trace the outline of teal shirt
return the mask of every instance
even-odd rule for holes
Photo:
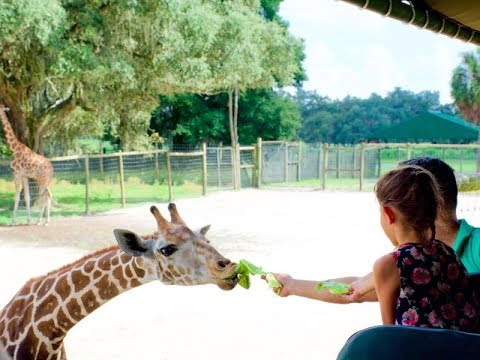
[[[460,219],[460,226],[455,240],[453,244],[453,249],[459,257],[469,273],[475,273],[480,272],[480,228],[477,228],[470,225],[464,219]]]

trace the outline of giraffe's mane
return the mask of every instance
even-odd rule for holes
[[[117,245],[114,245],[107,247],[96,250],[87,254],[86,254],[80,258],[68,264],[64,265],[59,268],[52,270],[47,273],[43,275],[31,278],[27,283],[28,284],[33,282],[39,279],[42,279],[49,276],[67,269],[72,268],[76,265],[83,262],[88,259],[111,251],[119,248],[119,246]]]
[[[90,258],[98,256],[120,248],[118,245],[110,245],[112,246],[105,247],[86,254],[80,258],[72,262],[62,266],[59,268],[52,270],[47,273],[43,275],[34,277],[27,281],[26,286],[40,279],[45,278],[58,272],[73,268],[74,266],[79,264]],[[153,234],[143,235],[140,237],[145,240],[148,240],[154,237],[158,232],[154,232]]]

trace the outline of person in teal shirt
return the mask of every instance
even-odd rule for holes
[[[419,166],[431,172],[434,176],[442,191],[443,205],[439,209],[436,221],[436,238],[453,248],[470,274],[480,272],[480,228],[473,227],[463,219],[458,220],[456,213],[458,189],[454,172],[450,166],[440,159],[428,157],[421,157],[400,163],[399,165],[414,165]],[[273,291],[283,298],[291,295],[304,297],[331,303],[344,304],[367,301],[377,301],[372,272],[362,277],[344,277],[333,280],[350,284],[350,295],[339,295],[331,294],[328,290],[318,291],[314,289],[318,281],[296,279],[286,274],[274,274],[283,286]]]
[[[462,219],[459,222],[459,227],[458,232],[454,241],[452,247],[459,257],[469,273],[476,273],[480,272],[480,228],[473,227],[472,225],[468,224],[466,220]]]

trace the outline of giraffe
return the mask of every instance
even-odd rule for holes
[[[44,212],[46,209],[46,218],[45,225],[48,225],[50,220],[51,194],[49,190],[49,186],[53,178],[53,167],[50,160],[41,155],[36,153],[18,140],[10,124],[6,115],[7,108],[0,104],[0,116],[8,145],[13,154],[13,160],[11,164],[15,185],[15,200],[12,221],[14,225],[22,188],[24,189],[24,195],[27,211],[27,220],[29,224],[31,223],[30,198],[28,180],[30,178],[37,181],[39,188],[40,210],[39,216],[37,224],[40,224]]]
[[[95,251],[70,264],[28,281],[19,291],[0,313],[0,344],[14,360],[51,360],[66,360],[63,340],[69,330],[82,319],[114,297],[130,289],[158,279],[164,284],[189,285],[214,284],[224,290],[231,290],[236,286],[237,280],[235,270],[236,264],[219,254],[216,249],[209,244],[205,236],[209,226],[204,227],[198,231],[191,231],[180,216],[175,205],[172,203],[168,205],[171,221],[166,220],[154,205],[149,209],[156,219],[158,232],[142,237],[129,230],[115,229],[114,234],[118,244]]]

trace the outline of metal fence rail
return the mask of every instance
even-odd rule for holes
[[[160,150],[93,155],[83,155],[51,158],[55,173],[51,191],[54,196],[56,213],[63,215],[78,213],[80,208],[84,213],[101,211],[133,204],[157,201],[165,201],[184,196],[204,195],[209,191],[233,189],[232,149],[227,146],[208,147],[204,144],[198,146],[176,146],[174,151]],[[441,158],[449,164],[456,172],[461,190],[480,189],[480,175],[476,166],[477,153],[480,145],[432,144],[368,144],[346,145],[311,144],[277,141],[259,141],[253,146],[240,146],[241,187],[279,186],[304,187],[334,190],[371,190],[377,179],[400,162],[414,157],[429,156]],[[9,164],[11,159],[0,156],[0,223],[2,223],[2,212],[10,212],[13,207],[14,184]],[[37,190],[35,181],[30,181],[30,192],[34,203]],[[23,196],[19,210],[24,211]],[[469,192],[475,196],[480,192]]]

